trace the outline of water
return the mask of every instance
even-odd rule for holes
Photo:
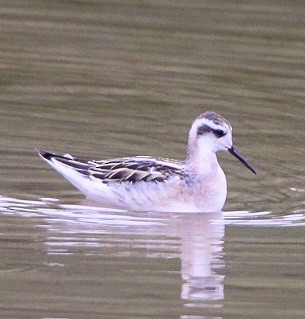
[[[305,76],[304,52],[305,46],[304,25],[305,9],[301,3],[284,1],[229,3],[222,1],[141,1],[107,1],[1,1],[0,153],[0,189],[0,318],[164,318],[202,319],[207,318],[305,318],[304,246],[305,192],[304,184],[305,116],[303,87]],[[224,115],[233,124],[235,144],[259,172],[256,177],[228,154],[220,154],[220,161],[228,177],[229,192],[224,214],[162,214],[104,210],[84,201],[80,194],[37,157],[35,148],[87,156],[98,159],[132,155],[164,156],[180,159],[185,156],[187,132],[194,118],[208,109]]]

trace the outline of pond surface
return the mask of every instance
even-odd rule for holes
[[[305,6],[299,1],[228,2],[222,1],[7,1],[1,2],[0,36],[1,40],[0,125],[0,318],[175,318],[188,319],[251,318],[305,318],[305,189],[304,185],[305,125]],[[234,143],[259,173],[255,176],[228,154],[219,154],[219,159],[228,179],[228,197],[223,213],[186,214],[168,213],[142,213],[104,209],[84,200],[83,196],[37,156],[35,148],[99,159],[136,155],[148,155],[184,159],[187,134],[193,119],[207,110],[216,111],[228,119],[234,127]]]

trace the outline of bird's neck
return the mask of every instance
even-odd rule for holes
[[[212,174],[219,168],[217,157],[215,152],[208,148],[198,147],[198,145],[191,145],[188,149],[187,154],[187,158],[185,162],[186,164],[186,169],[188,169],[192,171],[201,176],[204,176]]]

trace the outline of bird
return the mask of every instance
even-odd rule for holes
[[[68,154],[60,155],[42,150],[37,150],[40,157],[85,195],[89,199],[106,208],[111,208],[136,211],[181,212],[218,212],[222,210],[227,196],[227,183],[225,174],[218,162],[216,154],[219,151],[227,151],[239,160],[251,171],[256,174],[255,170],[237,150],[233,145],[232,138],[232,126],[223,116],[209,110],[197,117],[193,122],[189,131],[186,158],[182,161],[166,158],[146,156],[139,156],[100,160],[90,160]]]

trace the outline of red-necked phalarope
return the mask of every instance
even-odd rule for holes
[[[187,156],[186,160],[180,161],[164,158],[156,158],[145,156],[127,157],[100,161],[77,158],[70,155],[58,155],[44,151],[39,151],[40,156],[84,194],[88,198],[100,203],[106,207],[146,211],[209,212],[222,210],[227,194],[227,184],[225,175],[217,160],[216,151],[228,151],[237,158],[249,169],[254,173],[256,172],[237,151],[233,146],[232,139],[232,127],[228,121],[214,112],[206,112],[195,119],[189,133]]]

